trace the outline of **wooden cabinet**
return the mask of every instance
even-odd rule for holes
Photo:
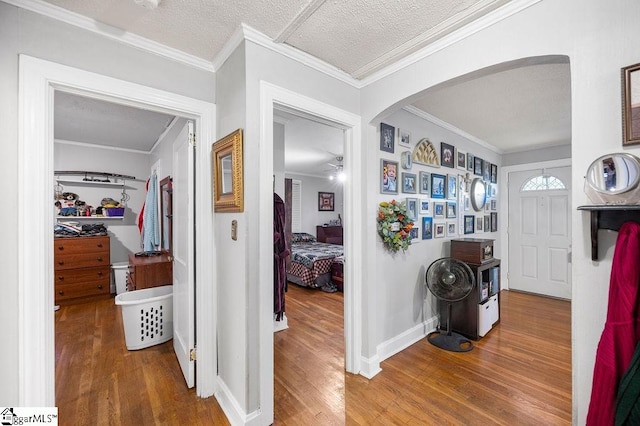
[[[342,226],[316,226],[316,238],[318,242],[322,242],[330,244],[343,245],[343,230]]]
[[[82,302],[105,296],[110,296],[110,242],[108,236],[95,236],[93,237],[84,237],[54,238],[54,274],[55,304],[62,305]]]
[[[467,263],[475,277],[475,283],[472,292],[464,300],[452,304],[451,319],[451,330],[477,341],[486,334],[499,322],[500,314],[499,292],[500,288],[500,260],[495,258],[480,265]],[[446,304],[441,302],[440,307],[441,318],[446,318]]]
[[[130,291],[172,284],[173,273],[172,264],[172,257],[166,252],[156,256],[136,256],[133,254],[129,254],[129,268],[127,276],[127,290]]]

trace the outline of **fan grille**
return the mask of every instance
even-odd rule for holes
[[[450,302],[460,301],[469,295],[473,288],[475,280],[472,272],[469,266],[465,263],[456,259],[450,258],[444,258],[434,261],[429,267],[425,277],[427,286],[433,295],[439,299]]]

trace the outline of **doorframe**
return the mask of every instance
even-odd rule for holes
[[[54,92],[58,90],[93,98],[185,117],[196,121],[197,141],[211,141],[215,135],[215,104],[24,55],[19,56],[19,129],[18,178],[20,218],[18,228],[18,331],[19,369],[18,373],[19,393],[18,406],[55,406],[55,365],[53,263],[53,237],[52,226],[55,221],[53,209],[32,206],[45,206],[53,200],[53,167],[54,147],[53,138]],[[198,281],[196,288],[196,336],[198,347],[198,374],[196,382],[196,394],[201,397],[213,395],[216,389],[217,362],[216,353],[216,285],[214,271],[215,253],[211,238],[197,238],[196,243],[196,274]],[[210,189],[210,162],[208,144],[199,142],[196,146],[196,174],[195,205],[197,229],[201,235],[209,236],[213,233]]]
[[[566,158],[564,159],[552,160],[539,162],[505,166],[500,167],[500,182],[502,182],[501,189],[504,195],[501,199],[505,201],[499,203],[499,215],[507,226],[502,228],[499,233],[499,238],[501,249],[501,261],[503,266],[506,265],[506,268],[501,268],[501,289],[509,289],[508,273],[510,269],[509,258],[509,238],[508,227],[509,207],[510,203],[509,196],[508,179],[509,173],[514,172],[534,170],[538,169],[559,167],[572,166],[572,158]]]
[[[274,407],[273,310],[273,257],[264,255],[273,251],[273,114],[274,108],[297,111],[305,115],[322,119],[344,129],[345,167],[349,174],[347,181],[344,185],[344,233],[345,261],[344,272],[346,285],[344,291],[345,368],[348,373],[360,374],[362,338],[362,316],[363,244],[362,219],[365,215],[362,195],[356,189],[365,187],[362,180],[363,172],[361,120],[360,116],[264,81],[260,81],[260,211],[266,213],[260,215],[259,229],[260,245],[259,269],[260,285],[260,330],[259,335],[260,357],[259,363],[260,373],[260,409],[267,419],[273,419]]]

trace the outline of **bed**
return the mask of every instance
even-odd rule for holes
[[[343,257],[343,245],[329,244],[317,241],[315,236],[305,233],[294,233],[292,238],[291,247],[291,260],[287,268],[287,280],[298,285],[314,288],[319,288],[325,291],[333,292],[338,290],[337,286],[332,282],[331,276],[332,266],[335,262],[339,262]]]

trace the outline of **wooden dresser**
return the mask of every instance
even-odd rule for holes
[[[166,285],[171,285],[173,276],[172,263],[172,258],[167,252],[156,256],[141,256],[139,257],[134,254],[129,254],[129,268],[127,276],[127,291],[139,290],[141,289]]]
[[[83,302],[105,296],[110,296],[110,245],[109,236],[91,236],[93,237],[54,238],[54,272],[55,304],[64,305]]]
[[[342,226],[316,226],[316,237],[317,241],[330,244],[343,245],[343,230]]]

